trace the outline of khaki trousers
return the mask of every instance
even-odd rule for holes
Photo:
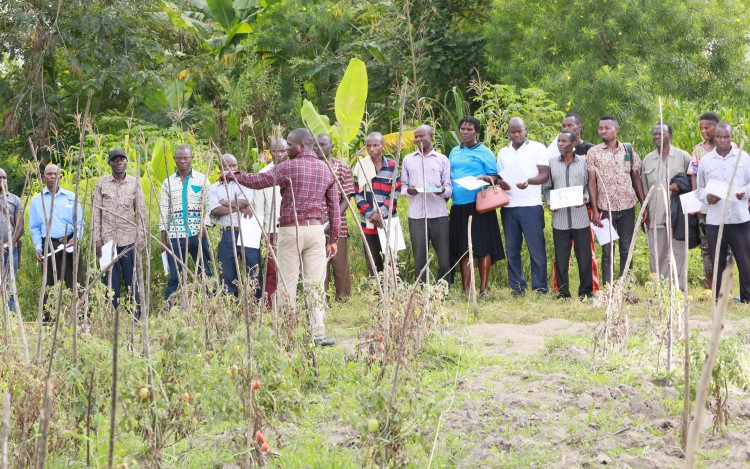
[[[277,297],[284,297],[295,305],[297,288],[301,272],[303,279],[303,288],[314,340],[326,337],[324,324],[325,304],[322,290],[326,272],[327,260],[324,230],[322,225],[311,225],[313,226],[283,227],[278,229],[277,242],[277,255],[278,259],[277,272],[281,277],[278,281]]]
[[[663,226],[661,227],[652,227],[647,230],[648,239],[650,254],[650,272],[656,273],[657,262],[660,277],[663,279],[669,278],[671,265],[669,261],[667,228]],[[678,287],[684,291],[686,287],[686,279],[684,270],[686,261],[684,247],[685,249],[684,241],[672,239],[672,246],[679,282]]]

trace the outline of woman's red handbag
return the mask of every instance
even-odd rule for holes
[[[500,188],[493,184],[489,187],[482,187],[480,191],[477,193],[476,202],[476,209],[478,213],[483,214],[501,207],[505,206],[509,203],[509,199],[506,193]]]

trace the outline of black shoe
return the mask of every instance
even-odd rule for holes
[[[335,344],[335,340],[327,338],[324,338],[320,339],[315,339],[313,343],[317,346],[321,346],[325,347],[328,346],[332,346]]]
[[[511,295],[513,298],[517,298],[523,296],[524,296],[525,292],[526,291],[520,290],[512,290]]]

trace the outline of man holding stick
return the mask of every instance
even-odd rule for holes
[[[431,243],[437,255],[438,265],[437,280],[443,279],[451,283],[449,274],[451,265],[450,260],[449,215],[446,202],[452,195],[452,184],[450,172],[450,162],[446,156],[436,151],[433,146],[434,130],[428,125],[421,125],[414,130],[415,144],[418,150],[406,156],[403,163],[401,178],[401,194],[410,199],[408,216],[411,244],[414,257],[415,276],[419,275],[427,261],[428,239]],[[418,277],[419,282],[425,282],[425,275]]]
[[[698,198],[709,206],[706,218],[706,229],[711,259],[714,263],[718,254],[718,268],[715,272],[714,279],[716,286],[715,294],[717,299],[721,291],[723,270],[727,267],[727,250],[731,248],[738,265],[740,292],[740,303],[750,303],[750,214],[747,207],[750,196],[750,157],[744,152],[732,146],[732,128],[728,123],[722,122],[716,125],[714,137],[715,148],[701,159],[698,174]],[[720,245],[717,246],[719,229],[724,210],[726,210],[725,224]],[[734,176],[728,201],[723,200],[726,196],[726,185],[730,183],[733,172]]]
[[[94,240],[97,258],[102,258],[102,247],[112,242],[112,250],[107,254],[111,259],[123,252],[128,251],[114,263],[109,274],[103,278],[103,282],[111,287],[114,292],[112,301],[114,308],[118,307],[121,294],[121,282],[134,295],[136,306],[135,318],[140,318],[140,294],[134,281],[136,255],[140,255],[145,246],[146,237],[145,216],[145,201],[139,179],[126,173],[128,160],[124,149],[114,149],[108,153],[108,163],[112,172],[110,176],[102,177],[97,183],[94,191],[92,213],[92,236]],[[140,244],[136,247],[137,229],[141,229]]]
[[[235,180],[241,185],[255,189],[262,189],[279,185],[281,190],[281,204],[277,245],[278,267],[282,277],[282,288],[291,305],[295,304],[298,279],[302,270],[304,289],[307,297],[314,344],[321,346],[334,345],[334,340],[325,338],[324,314],[325,303],[322,297],[322,290],[327,260],[336,255],[340,224],[340,196],[333,177],[327,165],[318,159],[314,151],[315,141],[313,136],[307,129],[299,128],[292,131],[287,138],[289,146],[289,160],[264,173],[254,174],[239,172],[224,174],[225,180]],[[330,226],[328,241],[324,232],[323,221],[327,216]]]

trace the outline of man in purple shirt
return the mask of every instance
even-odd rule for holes
[[[401,179],[402,183],[401,194],[410,199],[408,214],[410,237],[415,263],[415,275],[419,275],[426,263],[430,240],[437,255],[438,261],[437,280],[444,279],[451,284],[450,267],[449,220],[446,202],[451,197],[452,189],[449,160],[446,156],[434,150],[433,145],[434,130],[428,125],[421,125],[414,132],[415,145],[419,149],[404,159]],[[425,282],[425,274],[419,277],[420,282]]]

